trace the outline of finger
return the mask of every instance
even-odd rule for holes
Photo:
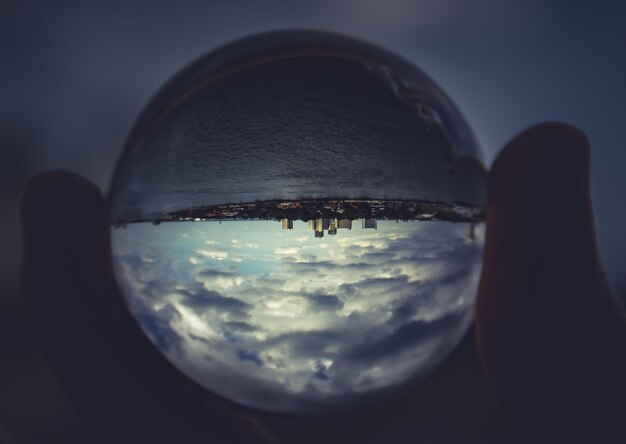
[[[20,278],[21,300],[32,322],[32,328],[46,355],[73,404],[80,419],[97,442],[151,442],[155,443],[186,442],[258,442],[255,424],[250,424],[244,414],[237,418],[210,405],[192,411],[184,402],[193,406],[199,389],[181,376],[145,338],[128,312],[115,284],[111,266],[108,215],[105,200],[95,186],[81,177],[66,172],[49,172],[34,176],[25,190],[22,202],[23,258]],[[178,402],[173,402],[167,395],[176,391]]]
[[[487,232],[483,270],[477,303],[477,335],[483,362],[495,385],[506,423],[516,442],[575,442],[585,437],[591,442],[626,442],[622,420],[626,412],[626,330],[623,313],[608,286],[599,261],[595,238],[589,189],[590,153],[588,140],[579,130],[561,123],[547,123],[530,128],[511,141],[495,161],[489,177],[488,188]]]

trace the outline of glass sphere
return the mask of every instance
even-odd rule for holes
[[[204,56],[173,78],[146,107],[128,138],[110,187],[113,261],[116,277],[129,308],[149,339],[178,369],[208,390],[237,403],[266,411],[300,415],[320,414],[355,408],[401,392],[433,370],[456,347],[471,322],[482,252],[485,181],[486,174],[472,132],[454,105],[433,81],[410,63],[377,47],[328,32],[291,32],[268,33],[236,41]]]

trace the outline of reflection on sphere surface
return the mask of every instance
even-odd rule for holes
[[[155,97],[138,120],[116,170],[111,188],[112,244],[116,276],[131,312],[154,345],[181,371],[207,389],[237,403],[268,411],[297,414],[317,414],[350,409],[388,397],[428,374],[449,354],[469,327],[482,254],[485,171],[469,128],[444,93],[422,72],[383,50],[345,37],[316,32],[287,32],[261,35],[239,41],[211,53],[182,72]]]

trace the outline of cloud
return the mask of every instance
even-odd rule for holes
[[[222,250],[221,250],[200,249],[195,252],[200,255],[205,256],[210,259],[223,260],[227,259],[228,257],[228,253],[226,251]]]
[[[250,333],[254,332],[258,330],[258,328],[248,323],[239,321],[230,321],[222,323],[222,328],[226,331],[232,331],[238,333]]]
[[[278,335],[262,343],[262,345],[265,349],[280,348],[288,351],[290,356],[297,357],[321,356],[327,353],[329,348],[333,347],[337,344],[341,337],[342,331],[322,330],[317,331],[295,331]]]
[[[226,314],[240,318],[247,317],[249,311],[252,307],[252,305],[232,297],[226,297],[218,292],[204,289],[199,289],[192,291],[180,289],[176,292],[184,297],[181,303],[186,307],[191,309],[197,313],[202,314],[210,310],[214,310]]]
[[[195,272],[195,277],[196,281],[201,282],[207,290],[216,290],[223,291],[242,285],[244,281],[244,277],[236,273],[228,271],[224,271],[209,269],[200,269]]]
[[[280,247],[274,249],[274,254],[280,256],[293,256],[299,253],[300,249],[301,248],[295,247]]]
[[[336,296],[331,295],[317,294],[313,294],[305,296],[311,306],[311,309],[315,310],[326,311],[336,311],[341,310],[344,306],[343,302]]]
[[[183,339],[171,325],[170,320],[174,318],[180,318],[180,313],[170,304],[155,312],[145,312],[136,314],[136,319],[153,342],[159,349],[168,352],[174,349],[180,348]]]
[[[315,371],[313,375],[313,377],[319,380],[324,381],[330,379],[326,372],[327,368],[325,364],[318,360],[315,364]]]
[[[435,337],[443,337],[447,331],[460,323],[467,314],[465,313],[451,313],[443,317],[433,321],[411,321],[395,329],[388,335],[372,343],[362,344],[347,352],[347,356],[352,359],[372,363],[376,363],[389,356],[398,355],[408,349],[414,348],[425,342],[429,341]]]
[[[202,269],[195,272],[198,277],[211,279],[216,278],[222,278],[227,277],[227,278],[239,276],[235,273],[231,272],[212,269]]]
[[[257,234],[251,225],[230,235],[234,224],[211,225],[211,232],[221,245],[241,246],[236,250],[196,248],[207,241],[201,224],[184,225],[189,238],[180,238],[175,224],[161,225],[158,236],[148,226],[143,237],[120,230],[125,239],[113,239],[125,247],[116,247],[116,269],[135,316],[156,346],[187,374],[218,394],[255,407],[305,412],[322,408],[330,410],[384,395],[436,365],[458,341],[469,322],[480,263],[481,245],[467,240],[467,231],[460,225],[435,223],[381,225],[377,231],[356,229],[330,238],[316,239],[278,230],[268,222],[269,231]],[[169,247],[163,231],[169,229],[186,243]],[[267,226],[259,222],[259,230]]]
[[[250,362],[254,364],[258,367],[260,367],[263,365],[263,361],[260,358],[258,354],[252,351],[247,351],[242,349],[238,349],[240,350],[237,350],[237,356],[240,360],[245,362],[246,361]]]

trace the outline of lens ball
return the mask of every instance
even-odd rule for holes
[[[486,170],[469,127],[451,101],[429,77],[403,59],[377,47],[346,37],[322,32],[291,32],[268,33],[237,41],[205,55],[172,79],[150,102],[132,129],[110,185],[112,248],[115,274],[127,305],[149,340],[183,373],[214,394],[255,409],[286,414],[315,415],[351,409],[383,400],[410,388],[440,364],[461,340],[471,322],[482,252]]]

